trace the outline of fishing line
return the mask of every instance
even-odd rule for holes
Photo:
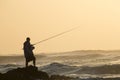
[[[49,40],[57,37],[67,33],[79,28],[80,26],[73,28],[66,31],[60,33],[52,36],[43,40],[40,41],[33,44],[34,45],[36,45]]]

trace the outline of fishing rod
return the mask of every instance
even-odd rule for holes
[[[79,26],[74,28],[73,28],[66,31],[60,33],[52,36],[43,40],[40,41],[33,44],[33,45],[37,45],[38,44],[49,40],[55,38],[64,34],[72,31],[79,28]]]

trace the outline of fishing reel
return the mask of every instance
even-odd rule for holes
[[[31,49],[34,50],[36,48],[32,45],[31,44]]]

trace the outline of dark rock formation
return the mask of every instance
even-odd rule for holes
[[[30,66],[26,68],[19,68],[11,70],[4,74],[0,74],[0,80],[34,80],[38,79],[45,80],[49,80],[49,76],[46,72],[38,71],[38,68],[36,67]]]
[[[11,70],[6,73],[2,74],[0,72],[0,80],[73,80],[69,77],[61,76],[57,75],[53,75],[49,77],[49,76],[46,72],[40,71],[39,72],[37,67],[30,66],[26,68],[19,68]]]

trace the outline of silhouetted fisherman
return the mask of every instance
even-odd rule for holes
[[[28,67],[28,62],[33,61],[33,64],[35,67],[36,63],[36,59],[33,53],[33,49],[35,49],[35,47],[30,43],[30,39],[31,38],[27,37],[25,42],[24,43],[24,47],[23,48],[24,50],[24,54],[26,61],[25,65],[26,63],[26,67]]]

